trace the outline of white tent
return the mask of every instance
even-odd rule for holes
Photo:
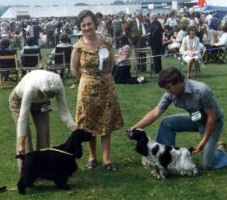
[[[16,18],[19,12],[20,13],[25,13],[29,15],[33,18],[46,17],[53,17],[51,16],[58,17],[62,17],[77,16],[80,11],[86,9],[88,9],[95,13],[100,12],[105,15],[110,14],[116,14],[120,12],[121,11],[123,11],[127,13],[131,13],[135,12],[136,9],[138,9],[138,5],[116,5],[118,6],[110,5],[101,5],[99,6],[69,6],[49,7],[13,7],[8,9],[1,17],[2,18]]]
[[[216,6],[227,7],[227,0],[206,0],[207,4],[207,5]]]

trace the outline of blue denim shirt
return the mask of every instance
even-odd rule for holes
[[[184,88],[184,93],[178,96],[172,94],[168,92],[165,93],[162,97],[158,105],[159,108],[163,111],[167,109],[169,105],[173,102],[173,104],[177,107],[182,108],[191,113],[198,111],[205,112],[210,109],[214,108],[216,112],[216,118],[217,120],[223,117],[223,113],[214,96],[209,86],[204,83],[188,79],[185,79],[184,82],[185,90]]]

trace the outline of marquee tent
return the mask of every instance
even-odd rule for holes
[[[138,9],[138,5],[110,5],[101,5],[99,6],[65,6],[53,7],[55,6],[47,7],[12,7],[7,10],[1,17],[2,18],[17,18],[18,14],[22,13],[26,13],[28,15],[33,18],[48,17],[53,17],[51,16],[58,17],[64,17],[77,16],[80,11],[86,9],[88,9],[94,12],[94,13],[99,12],[100,12],[105,15],[110,14],[116,14],[122,11],[127,13],[131,13],[135,12],[136,9]]]

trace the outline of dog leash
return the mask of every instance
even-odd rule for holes
[[[48,150],[55,151],[68,155],[73,156],[75,155],[68,152],[57,149],[53,148],[44,148],[39,150],[40,151],[47,151]]]

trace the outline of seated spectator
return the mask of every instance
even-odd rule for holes
[[[181,55],[182,53],[182,57],[183,61],[187,63],[187,78],[190,78],[191,76],[191,69],[194,64],[195,67],[196,75],[196,79],[199,75],[200,71],[200,61],[201,57],[200,50],[200,45],[199,38],[195,36],[195,31],[196,33],[195,27],[191,26],[188,30],[188,35],[183,39],[182,44],[180,50]]]
[[[55,61],[56,57],[55,53],[59,53],[60,52],[56,52],[56,48],[69,48],[67,47],[71,48],[72,46],[71,41],[67,34],[66,33],[62,33],[60,36],[60,43],[58,44],[57,45],[52,51],[49,59],[47,62],[47,63],[52,65],[56,64],[60,64],[59,63],[55,63],[56,62],[58,61]],[[66,60],[70,60],[68,62],[70,62],[71,55],[71,51],[70,50],[70,55],[67,56],[65,51],[61,52],[61,53],[65,52],[65,58],[65,62],[67,62]],[[65,69],[62,68],[60,71],[60,75],[63,79],[65,73]],[[62,62],[60,62],[61,65],[63,61],[63,60],[62,58]],[[55,70],[54,70],[55,72],[57,71]]]
[[[227,24],[225,25],[224,25],[222,29],[222,33],[221,33],[219,38],[218,38],[217,42],[213,44],[215,48],[214,49],[213,51],[214,57],[213,61],[215,62],[222,63],[226,61],[224,61],[226,56],[227,40]]]
[[[214,14],[211,19],[209,26],[210,29],[219,30],[220,30],[221,21],[218,19],[217,14]]]
[[[163,43],[162,52],[164,55],[167,48],[167,46],[171,43],[171,39],[173,35],[173,31],[172,31],[170,26],[169,25],[165,25],[164,27],[163,38]]]
[[[168,49],[174,51],[174,52],[178,52],[179,49],[181,45],[183,39],[186,35],[186,27],[184,28],[178,28],[178,26],[176,26],[175,29],[175,37],[172,37],[172,41],[171,39],[172,42],[168,45]]]
[[[220,30],[219,32],[218,27],[212,26],[209,27],[209,32],[211,37],[210,42],[211,45],[214,45],[214,43],[217,43],[220,33]]]
[[[66,33],[62,33],[60,36],[60,43],[58,44],[57,45],[52,51],[51,54],[54,54],[56,51],[56,47],[63,47],[61,48],[68,47],[72,47],[72,45],[70,39]]]
[[[202,42],[204,46],[207,50],[206,54],[204,56],[204,60],[207,64],[212,56],[212,53],[211,48],[212,50],[211,39],[211,35],[209,31],[208,30],[207,26],[204,23],[201,27],[201,36]]]
[[[169,15],[169,17],[166,22],[167,23],[165,24],[170,26],[172,30],[175,30],[176,25],[177,27],[177,22],[175,14],[175,11],[171,11]]]
[[[113,71],[113,75],[114,77],[115,83],[124,84],[128,83],[131,84],[138,83],[135,78],[132,78],[130,73],[130,69],[131,65],[129,59],[130,54],[131,50],[130,46],[129,45],[125,45],[119,49],[119,52],[117,60],[116,58],[115,66]]]
[[[222,29],[223,32],[222,33],[219,39],[218,38],[218,42],[214,43],[215,46],[223,46],[227,47],[227,24],[225,24]]]

